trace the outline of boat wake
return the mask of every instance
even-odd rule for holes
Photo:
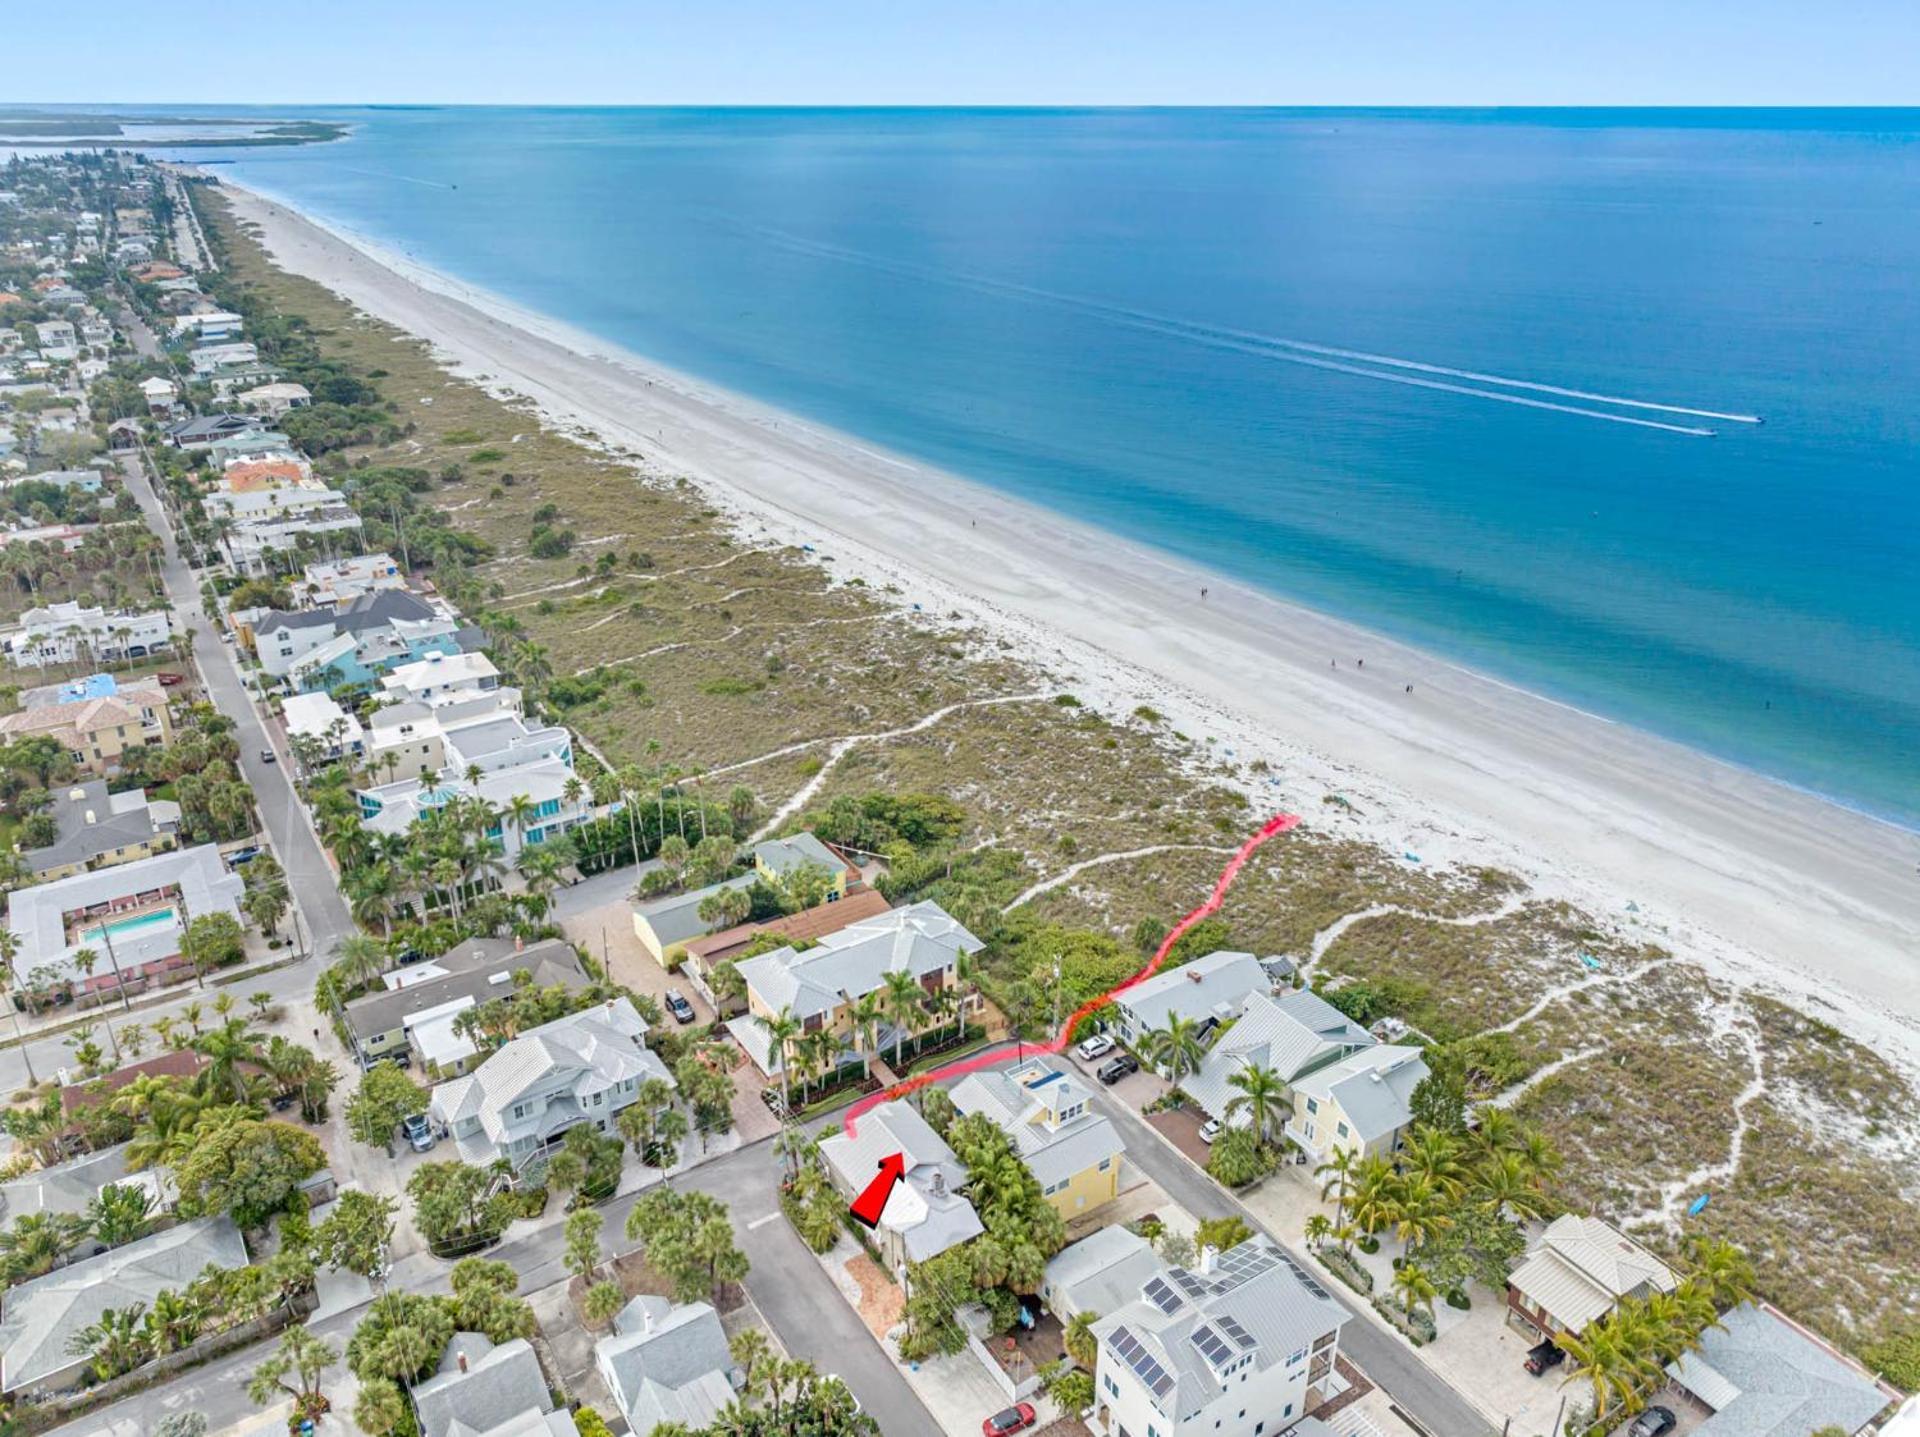
[[[744,222],[717,211],[696,211],[698,218],[788,250],[1002,298],[1044,304],[1145,332],[1160,334],[1217,349],[1374,380],[1691,437],[1712,437],[1717,431],[1709,427],[1616,412],[1623,409],[1724,423],[1760,425],[1760,416],[1596,392],[1541,381],[1501,375],[1192,321],[961,271],[949,271],[811,239],[776,228]],[[1550,395],[1552,399],[1530,398],[1528,394]]]

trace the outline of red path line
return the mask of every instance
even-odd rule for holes
[[[1283,813],[1273,817],[1243,843],[1223,869],[1207,899],[1184,916],[1163,939],[1152,957],[1139,971],[1104,994],[1081,1004],[1049,1042],[1025,1044],[1036,1053],[1059,1054],[1067,1045],[1069,1037],[1081,1020],[1119,995],[1155,975],[1176,943],[1197,923],[1217,912],[1246,863],[1266,841],[1299,825],[1299,816]],[[848,1110],[842,1125],[848,1138],[855,1135],[857,1118],[876,1105],[905,1096],[933,1082],[982,1070],[1015,1056],[1002,1050],[962,1059],[906,1079],[885,1090],[862,1098]]]

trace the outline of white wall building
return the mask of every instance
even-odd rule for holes
[[[139,613],[81,606],[78,602],[65,602],[26,611],[16,632],[5,640],[11,659],[16,665],[42,667],[51,663],[73,663],[84,654],[93,661],[113,661],[146,655],[167,644],[171,637],[169,614],[164,610]]]
[[[345,558],[335,561],[310,564],[304,567],[301,578],[290,586],[297,603],[309,608],[330,607],[348,602],[366,593],[406,588],[406,579],[392,555],[383,552]]]
[[[418,703],[433,707],[470,700],[501,690],[499,670],[485,653],[476,651],[444,655],[434,654],[415,662],[398,666],[382,678],[382,687],[392,700],[404,703]]]
[[[282,715],[290,740],[300,738],[312,740],[325,760],[335,760],[347,756],[359,757],[366,751],[366,732],[359,720],[347,712],[326,692],[290,694],[283,700]]]
[[[673,1087],[673,1078],[661,1059],[644,1046],[647,1024],[623,996],[519,1034],[469,1074],[438,1085],[431,1094],[430,1115],[449,1130],[463,1160],[483,1167],[503,1157],[519,1168],[561,1140],[569,1129],[586,1123],[611,1133],[615,1114],[636,1102],[641,1083],[658,1078]]]
[[[1098,1343],[1094,1431],[1115,1437],[1268,1437],[1291,1427],[1325,1399],[1347,1313],[1319,1283],[1263,1233],[1218,1256],[1204,1249],[1197,1272],[1169,1266],[1147,1281],[1133,1300],[1093,1324]]]

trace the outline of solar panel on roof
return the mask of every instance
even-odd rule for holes
[[[1165,1314],[1171,1315],[1180,1309],[1183,1299],[1161,1278],[1156,1276],[1145,1285],[1143,1293],[1146,1298],[1151,1301]]]
[[[1207,1295],[1210,1289],[1205,1280],[1181,1267],[1169,1268],[1168,1276],[1191,1298],[1197,1300]]]
[[[1278,1254],[1278,1260],[1286,1265],[1296,1279],[1313,1295],[1324,1300],[1332,1300],[1326,1289],[1296,1261],[1284,1254]]]
[[[1114,1350],[1142,1380],[1156,1396],[1163,1396],[1173,1385],[1173,1380],[1148,1350],[1133,1335],[1125,1326],[1115,1329],[1108,1340]]]
[[[1243,1351],[1251,1349],[1256,1346],[1256,1341],[1234,1317],[1226,1315],[1216,1319],[1219,1329]]]
[[[1222,1367],[1232,1358],[1233,1352],[1211,1325],[1201,1324],[1190,1335],[1190,1339],[1208,1362],[1217,1368]]]

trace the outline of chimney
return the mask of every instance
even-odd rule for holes
[[[650,1305],[643,1305],[643,1325],[642,1330],[643,1334],[651,1334],[655,1325],[655,1319],[653,1310]]]
[[[458,1369],[461,1374],[466,1374],[468,1371],[468,1360],[464,1351],[459,1351],[456,1355]]]
[[[1185,975],[1189,982],[1197,985],[1201,983],[1203,979],[1203,975],[1190,966],[1185,971]]]
[[[943,1172],[936,1166],[934,1170],[931,1185],[932,1196],[939,1197],[946,1197],[946,1187]]]
[[[1199,1274],[1208,1275],[1213,1272],[1216,1264],[1217,1251],[1212,1245],[1203,1245],[1200,1249],[1198,1257]]]

